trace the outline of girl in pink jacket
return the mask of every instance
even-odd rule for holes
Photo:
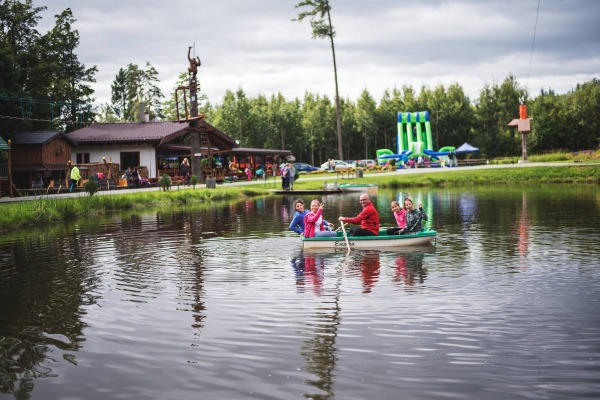
[[[396,220],[398,227],[392,228],[387,229],[387,235],[398,235],[401,230],[406,228],[406,213],[407,211],[405,207],[401,208],[399,202],[395,201],[391,201],[391,209]]]
[[[331,236],[337,236],[337,232],[333,231],[333,224],[328,223],[322,218],[323,204],[318,201],[320,200],[313,200],[310,207],[311,211],[306,214],[304,221],[305,228],[304,235],[307,238]]]

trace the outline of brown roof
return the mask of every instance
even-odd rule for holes
[[[189,122],[159,122],[137,123],[124,123],[94,124],[84,128],[75,131],[68,134],[69,137],[80,145],[97,143],[150,142],[158,146],[163,146],[169,143],[173,145],[181,144],[180,141],[194,129],[207,133],[212,147],[216,146],[216,151],[221,150],[228,150],[235,146],[235,140],[217,129],[203,120],[197,122],[198,128],[191,128]]]
[[[16,133],[11,136],[15,145],[41,145],[45,144],[58,137],[61,137],[68,141],[69,143],[74,144],[71,138],[59,131],[38,131],[34,132],[24,132]]]
[[[228,150],[235,147],[236,143],[234,139],[225,134],[208,123],[204,120],[197,121],[197,128],[191,128],[186,125],[186,129],[174,132],[166,136],[161,140],[160,145],[175,141],[177,139],[180,141],[187,135],[194,130],[208,134],[211,146],[211,148],[214,146],[221,150]]]
[[[188,127],[188,123],[170,122],[149,122],[147,123],[108,123],[94,124],[72,132],[66,135],[79,144],[86,143],[111,142],[139,142],[152,141],[159,142],[166,136]]]

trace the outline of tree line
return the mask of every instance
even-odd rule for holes
[[[318,93],[308,92],[301,98],[288,99],[281,93],[249,97],[243,89],[227,90],[220,104],[212,105],[204,92],[199,92],[198,101],[208,122],[235,139],[244,147],[290,149],[299,160],[317,165],[337,155],[339,141],[346,159],[374,158],[377,148],[396,149],[397,112],[429,111],[435,149],[446,146],[457,146],[467,142],[479,147],[484,158],[521,155],[521,137],[517,130],[506,125],[518,115],[521,102],[527,104],[532,122],[532,132],[528,138],[529,154],[561,150],[573,151],[598,148],[600,144],[600,81],[595,79],[579,85],[567,94],[557,94],[551,90],[543,90],[534,98],[522,87],[514,76],[510,75],[500,83],[485,84],[477,99],[470,99],[458,83],[415,89],[411,85],[386,89],[378,102],[365,87],[358,99],[339,98],[341,137],[338,141],[336,99]],[[176,120],[176,107],[174,91],[166,98],[159,88],[158,71],[149,63],[142,67],[132,63],[118,70],[111,86],[111,101],[94,110],[91,83],[95,82],[96,66],[88,68],[79,61],[75,51],[79,44],[79,33],[72,27],[75,21],[70,8],[55,16],[56,26],[44,35],[35,29],[45,7],[34,7],[31,1],[1,0],[0,8],[0,131],[7,132],[58,129],[69,131],[94,122],[133,122],[138,120],[138,105],[143,101],[152,120]],[[174,88],[187,85],[187,72],[181,72]]]

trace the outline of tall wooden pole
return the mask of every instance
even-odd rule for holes
[[[188,70],[190,74],[189,82],[190,92],[190,115],[192,119],[188,125],[192,128],[190,136],[190,139],[192,151],[192,161],[191,165],[192,169],[192,174],[197,176],[199,183],[204,183],[204,178],[201,169],[201,160],[200,133],[196,130],[199,126],[198,114],[197,83],[196,76],[198,68],[200,65],[200,60],[198,57],[192,58],[190,54],[192,48],[191,45],[188,49],[188,59],[190,63]]]

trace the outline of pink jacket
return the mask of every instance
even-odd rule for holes
[[[322,214],[322,210],[320,208],[315,215],[311,212],[307,213],[304,219],[305,228],[304,233],[305,238],[311,238],[315,236],[316,223]],[[321,226],[321,230],[326,230],[324,219],[322,219]]]
[[[402,208],[398,213],[394,212],[394,216],[397,222],[399,228],[406,228],[406,209]]]

